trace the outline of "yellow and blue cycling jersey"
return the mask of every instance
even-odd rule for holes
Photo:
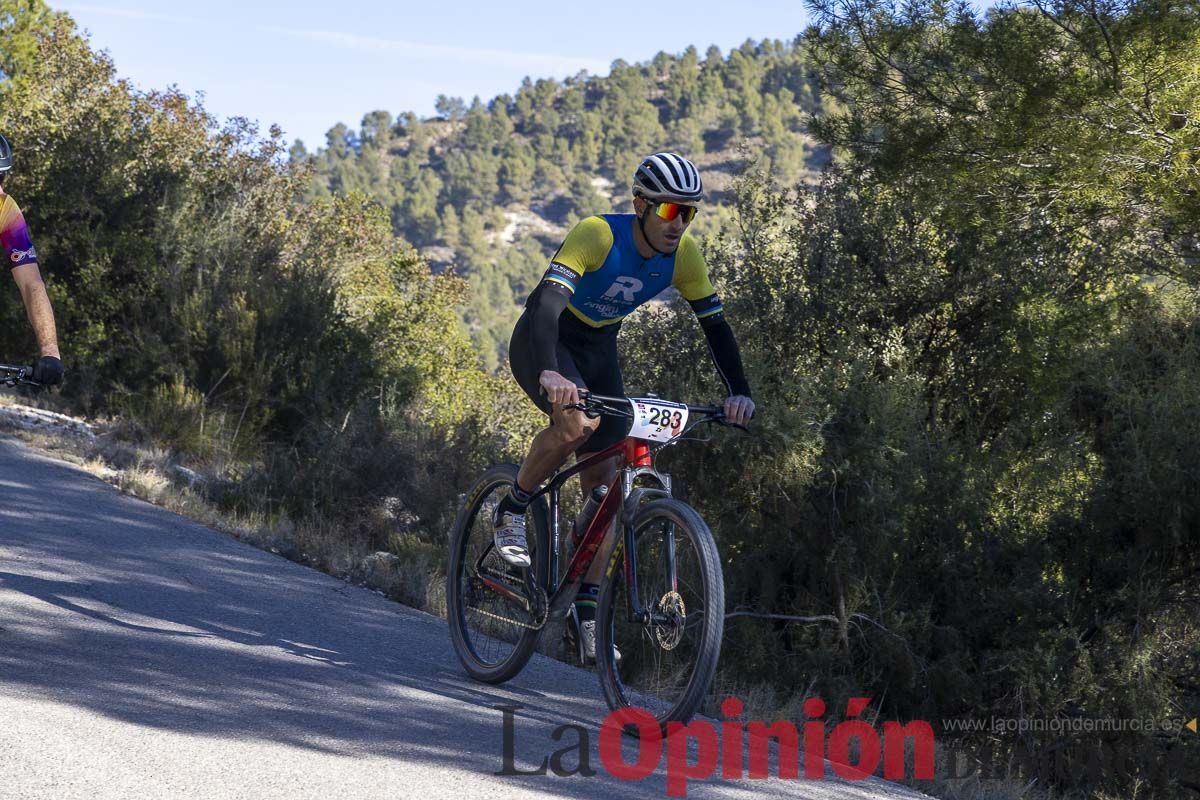
[[[533,403],[546,414],[554,414],[541,382],[546,372],[553,372],[601,395],[620,396],[625,393],[615,344],[622,319],[672,285],[687,299],[698,318],[719,375],[730,396],[751,394],[736,341],[695,240],[684,233],[675,252],[644,258],[635,246],[635,214],[592,216],[578,223],[569,233],[529,299],[509,342],[509,361],[515,379]],[[586,453],[603,449],[623,437],[627,428],[617,417],[605,417],[596,431],[579,447]]]
[[[599,328],[619,322],[639,306],[654,298],[669,286],[674,286],[691,305],[701,319],[722,313],[721,304],[708,275],[706,264],[695,240],[685,233],[674,253],[643,258],[637,249],[633,232],[636,216],[632,214],[612,214],[585,218],[572,229],[555,255],[543,279],[566,287],[572,294],[567,306],[574,316],[587,325]]]
[[[37,262],[37,253],[31,241],[24,217],[16,203],[11,197],[0,191],[0,248],[11,268]]]

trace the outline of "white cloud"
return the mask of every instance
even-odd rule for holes
[[[525,70],[530,74],[570,75],[585,70],[593,74],[606,74],[610,65],[597,59],[541,53],[534,53],[430,44],[352,34],[342,32],[268,27],[265,32],[305,39],[345,49],[392,54],[413,58],[455,59],[464,62],[487,66],[511,67]]]

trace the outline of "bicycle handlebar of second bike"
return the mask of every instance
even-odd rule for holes
[[[44,385],[32,379],[34,367],[30,365],[10,365],[0,363],[0,385],[6,385],[11,386],[22,385],[41,386]]]

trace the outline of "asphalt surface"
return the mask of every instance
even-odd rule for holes
[[[0,798],[404,798],[665,797],[668,787],[663,766],[641,782],[618,781],[604,770],[597,746],[599,726],[607,711],[594,674],[537,655],[517,678],[500,688],[472,682],[460,670],[443,620],[399,605],[372,592],[262,551],[129,496],[72,466],[37,455],[13,440],[0,436]],[[689,798],[793,797],[868,800],[924,796],[883,781],[723,779],[688,782]],[[502,776],[504,705],[518,706],[513,727],[514,767],[530,771],[552,752],[578,744],[579,729],[554,730],[569,723],[587,731],[594,777]],[[574,748],[563,764],[570,770],[578,761]],[[635,762],[634,745],[626,741],[625,759]]]

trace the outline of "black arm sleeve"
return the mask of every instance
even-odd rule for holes
[[[530,315],[530,330],[538,378],[544,370],[558,371],[556,352],[558,337],[559,316],[566,307],[571,294],[567,288],[555,282],[547,281],[541,284],[529,299],[527,311]]]
[[[716,314],[700,320],[705,333],[711,354],[721,378],[730,396],[737,395],[750,396],[750,388],[746,378],[740,353],[731,327],[722,314]]]

